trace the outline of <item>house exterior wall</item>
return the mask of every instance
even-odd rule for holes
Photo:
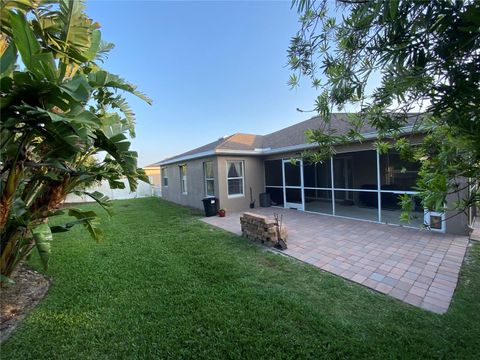
[[[264,192],[264,167],[263,158],[251,156],[218,156],[217,159],[218,178],[219,195],[220,207],[225,209],[229,212],[234,212],[249,208],[250,202],[250,188],[252,188],[252,194],[255,201],[255,206],[259,207],[259,194]],[[227,160],[240,160],[244,161],[244,195],[240,197],[228,197],[227,170]]]
[[[162,167],[162,171],[165,171],[168,177],[168,186],[164,186],[163,181],[161,181],[162,187],[162,197],[167,200],[186,206],[203,209],[202,199],[205,198],[205,185],[203,165],[204,161],[212,161],[213,163],[215,180],[218,178],[218,172],[215,159],[214,157],[209,157],[171,164]],[[179,166],[184,164],[186,165],[187,189],[187,194],[182,194],[181,189],[180,169]],[[218,198],[218,181],[215,181],[215,194]]]
[[[457,234],[462,235],[469,234],[470,230],[469,225],[469,220],[468,216],[464,213],[459,214],[454,211],[447,211],[445,215],[446,221],[446,233]],[[458,194],[451,194],[447,196],[447,207],[452,204],[458,201],[458,196],[463,197],[467,196],[468,189],[464,189]],[[460,183],[460,189],[465,185],[465,181],[464,183]]]
[[[205,183],[203,165],[205,161],[213,161],[215,184],[215,195],[219,200],[219,206],[230,212],[239,211],[250,207],[250,188],[252,188],[252,194],[255,201],[255,206],[259,206],[259,194],[264,191],[264,170],[263,159],[258,157],[240,156],[218,156],[214,157],[203,158],[167,165],[161,169],[168,175],[168,186],[164,186],[162,180],[162,198],[183,205],[203,209],[202,199],[205,198]],[[227,160],[240,160],[244,162],[244,196],[228,197],[227,170]],[[187,168],[187,194],[181,194],[180,175],[179,165],[185,164]]]
[[[156,167],[144,167],[143,169],[148,177],[149,177],[151,185],[158,186],[160,186],[161,178],[161,170],[160,166]]]
[[[301,153],[297,151],[274,154],[266,156],[230,156],[218,155],[186,161],[168,165],[161,168],[168,174],[168,187],[163,186],[162,177],[160,181],[162,188],[162,198],[183,205],[203,209],[202,200],[205,196],[205,183],[203,165],[205,161],[213,161],[215,185],[215,195],[219,200],[219,207],[224,209],[228,212],[235,212],[250,208],[250,187],[257,208],[259,204],[259,194],[265,191],[265,175],[264,160],[299,158]],[[228,160],[240,160],[244,162],[244,192],[243,196],[228,197],[227,164]],[[451,217],[455,213],[449,212],[446,216],[446,232],[464,235],[468,233],[468,218],[463,214]],[[373,150],[373,141],[365,141],[364,143],[346,144],[336,148],[337,154],[345,154],[358,151]],[[187,168],[187,194],[181,194],[179,165],[185,164]],[[367,173],[376,172],[376,163],[373,165],[362,162],[362,164],[353,163],[354,168],[360,167],[361,171],[356,171],[357,176],[367,175]],[[367,181],[356,177],[353,181],[354,188]],[[412,142],[422,141],[420,136],[412,137]],[[452,197],[448,201],[456,201]]]

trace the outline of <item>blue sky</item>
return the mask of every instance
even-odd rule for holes
[[[133,147],[139,154],[139,165],[144,166],[149,164],[215,140],[220,137],[238,132],[265,134],[303,120],[312,115],[299,113],[296,108],[311,109],[317,93],[305,81],[299,89],[290,90],[286,83],[290,74],[286,53],[290,39],[298,28],[298,17],[295,11],[290,9],[290,1],[265,2],[225,1],[220,2],[106,1],[95,0],[87,2],[87,14],[102,25],[102,35],[105,40],[115,43],[115,48],[104,65],[107,70],[120,75],[131,82],[153,99],[154,103],[150,106],[134,98],[129,98],[131,105],[137,116],[136,137],[133,141]]]

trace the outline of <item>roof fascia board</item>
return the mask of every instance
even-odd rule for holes
[[[215,152],[216,155],[228,155],[232,154],[237,155],[262,155],[263,153],[263,149],[251,150],[245,150],[225,149],[217,149]]]
[[[206,151],[194,154],[188,155],[183,156],[165,160],[159,163],[160,166],[172,164],[188,160],[191,160],[204,157],[215,155],[215,151],[213,150],[208,150],[210,151]]]

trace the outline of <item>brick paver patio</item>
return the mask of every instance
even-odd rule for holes
[[[401,300],[412,305],[437,313],[443,313],[447,311],[458,280],[458,276],[468,244],[468,237],[436,233],[428,231],[340,218],[277,208],[246,209],[246,211],[269,216],[275,213],[283,214],[283,221],[288,231],[288,248],[283,253],[345,278]],[[229,214],[225,218],[216,217],[202,218],[204,222],[237,234],[241,234],[239,219],[242,212]]]

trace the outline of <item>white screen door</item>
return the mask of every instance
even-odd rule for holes
[[[302,160],[297,160],[293,162],[288,159],[283,161],[282,172],[283,177],[284,205],[285,208],[295,209],[300,210],[304,210],[303,182],[303,164]]]

